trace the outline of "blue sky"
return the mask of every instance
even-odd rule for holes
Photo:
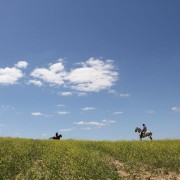
[[[123,140],[139,139],[134,130],[136,126],[142,127],[142,123],[146,123],[148,130],[152,130],[154,139],[175,138],[180,138],[180,78],[180,1],[161,0],[157,1],[131,0],[126,1],[118,0],[108,1],[60,0],[43,0],[35,1],[13,0],[0,1],[0,131],[0,136],[5,136],[42,139],[46,139],[54,135],[57,131],[62,134],[64,139],[68,139]]]

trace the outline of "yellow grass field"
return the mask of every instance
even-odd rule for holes
[[[166,140],[144,141],[99,141],[77,140],[38,140],[14,138],[0,138],[0,179],[17,179],[15,180],[30,179],[83,179],[129,179],[180,179],[180,140]]]

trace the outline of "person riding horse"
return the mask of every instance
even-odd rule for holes
[[[143,126],[140,136],[143,137],[144,134],[146,133],[147,129],[146,125],[144,123]]]
[[[50,139],[60,140],[61,137],[62,139],[62,135],[60,133],[59,135],[57,131],[55,135],[56,136],[51,137]]]
[[[58,137],[58,132],[56,132],[55,137]]]

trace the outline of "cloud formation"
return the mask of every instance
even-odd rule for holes
[[[28,64],[26,61],[19,61],[16,65],[15,63],[15,67],[19,68],[22,69],[20,68],[25,68],[29,65]]]
[[[26,61],[18,61],[20,62],[16,62],[18,63],[13,66],[15,67],[12,67],[0,68],[0,85],[12,85],[17,83],[18,81],[19,80],[24,76],[22,71],[21,68],[26,68],[28,64]]]
[[[88,111],[97,109],[94,107],[86,107],[81,109],[84,111]]]
[[[131,95],[127,93],[126,94],[122,93],[118,95],[121,97],[129,97]]]
[[[180,107],[172,107],[172,111],[175,112],[180,112]]]
[[[115,69],[113,65],[112,66],[113,61],[110,60],[104,61],[97,59],[91,58],[85,62],[80,63],[81,67],[73,69],[67,76],[66,79],[67,80],[69,81],[69,86],[73,89],[84,92],[98,92],[101,90],[107,89],[111,87],[118,78],[118,73],[113,69]]]
[[[71,113],[67,111],[66,111],[58,111],[57,114],[60,115],[66,115]]]
[[[60,96],[70,96],[74,95],[81,96],[85,96],[88,94],[85,92],[79,92],[75,91],[69,92],[71,91],[67,91],[63,92],[58,92],[57,95]]]
[[[32,112],[31,115],[36,116],[42,116],[45,115],[40,112]]]
[[[69,96],[73,95],[73,92],[58,92],[57,94],[61,96]]]
[[[115,112],[112,113],[115,115],[120,115],[124,113],[120,111],[119,111]]]
[[[65,66],[64,68],[63,60],[59,60],[57,63],[49,65],[49,68],[37,68],[31,72],[30,76],[31,75],[36,80],[30,80],[29,83],[39,86],[43,83],[47,83],[51,86],[58,86],[63,85],[70,88],[82,93],[89,92],[99,92],[100,90],[109,89],[115,82],[118,78],[118,74],[115,70],[112,60],[103,61],[99,59],[90,58],[90,59],[84,62],[79,63],[80,67],[72,69],[70,72],[65,71]],[[69,96],[73,94],[72,92],[62,92],[58,95],[65,96]],[[39,82],[42,81],[41,83]]]
[[[64,83],[64,79],[66,76],[66,71],[65,73],[64,68],[63,62],[62,60],[58,60],[58,62],[54,64],[50,64],[49,67],[50,68],[36,68],[36,69],[32,71],[30,75],[34,78],[36,78],[35,80],[41,81],[42,82],[47,83],[51,86],[56,86],[63,85]],[[32,83],[32,80],[31,81]]]
[[[112,60],[108,60],[104,61],[100,59],[91,58],[86,61],[75,65],[79,67],[74,68],[69,71],[65,70],[64,61],[60,58],[55,64],[49,64],[48,67],[35,68],[35,69],[31,71],[30,76],[26,76],[27,84],[31,84],[40,87],[44,85],[55,86],[61,86],[65,88],[71,89],[70,91],[60,92],[59,95],[64,96],[69,96],[75,94],[79,96],[83,96],[90,92],[98,92],[102,90],[109,90],[115,83],[118,79],[118,74],[116,71]],[[29,62],[23,61],[19,61],[12,67],[0,68],[0,84],[5,84],[7,85],[12,84],[16,84],[20,79],[24,77],[22,70],[27,68]],[[71,92],[72,89],[74,92]]]
[[[116,121],[112,120],[107,120],[105,119],[101,121],[82,121],[74,122],[74,124],[82,126],[87,125],[85,126],[89,125],[87,126],[93,126],[95,128],[101,128],[108,125],[116,123]],[[92,127],[87,127],[83,128],[84,130],[86,129],[90,130],[88,129],[92,129]]]

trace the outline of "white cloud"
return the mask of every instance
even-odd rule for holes
[[[44,67],[35,69],[30,73],[31,79],[29,77],[26,84],[32,84],[41,87],[45,83],[51,86],[61,86],[75,90],[75,92],[71,92],[67,91],[59,93],[59,95],[66,96],[76,94],[79,96],[83,96],[87,94],[85,93],[92,92],[98,92],[102,90],[107,90],[111,88],[118,79],[118,73],[113,65],[113,60],[108,60],[104,61],[100,59],[90,58],[88,61],[82,62],[77,65],[80,66],[70,70],[69,72],[65,70],[63,59],[59,59],[55,64],[51,64],[46,68]],[[0,68],[0,84],[7,85],[12,84],[16,84],[20,79],[24,77],[22,70],[28,67],[28,62],[24,61],[19,61],[12,67]]]
[[[66,115],[71,113],[67,111],[66,111],[58,111],[57,114],[60,115]]]
[[[82,67],[74,69],[69,73],[68,74],[66,78],[69,82],[70,87],[78,91],[85,92],[98,92],[98,91],[110,88],[118,78],[118,73],[113,69],[115,69],[113,65],[112,64],[113,61],[107,60],[108,61],[104,61],[97,59],[91,58],[85,62],[83,62],[81,63]]]
[[[88,93],[80,92],[72,92],[69,91],[65,92],[58,92],[57,95],[62,96],[70,96],[74,94],[78,96],[86,96],[87,94]]]
[[[97,121],[84,121],[74,122],[74,124],[84,126],[82,125],[94,126],[96,128],[103,128],[101,127],[106,126],[110,124],[116,123],[116,121],[112,120],[107,120],[105,119],[99,122]]]
[[[126,94],[122,93],[118,95],[121,97],[129,97],[131,95],[127,93]]]
[[[55,106],[59,107],[65,107],[65,105],[63,104],[59,104]]]
[[[128,93],[120,93],[115,90],[111,89],[109,89],[108,92],[115,95],[119,97],[125,98],[130,96],[130,94]]]
[[[59,60],[57,63],[53,64],[49,64],[49,68],[37,68],[32,71],[30,75],[38,80],[40,80],[44,82],[49,84],[51,86],[58,86],[62,85],[69,88],[76,90],[78,92],[71,93],[73,92],[60,92],[59,95],[66,96],[74,94],[76,94],[79,96],[86,95],[86,92],[99,92],[99,91],[111,88],[118,79],[118,74],[115,70],[112,60],[108,60],[104,61],[99,59],[90,58],[90,59],[84,62],[79,63],[77,64],[81,66],[79,68],[75,68],[73,69],[69,72],[66,71],[64,67],[63,60]]]
[[[106,125],[116,123],[116,121],[112,120],[108,120],[105,119],[101,121]]]
[[[17,83],[19,79],[20,80],[23,77],[25,76],[23,74],[21,68],[26,68],[28,64],[26,61],[20,61],[18,62],[13,66],[15,67],[10,67],[0,68],[0,86],[1,84],[4,85],[12,85]]]
[[[40,112],[32,112],[31,115],[36,116],[42,116],[45,115]]]
[[[23,75],[22,71],[14,67],[11,68],[7,67],[5,68],[0,68],[0,84],[5,85],[12,85],[17,83],[17,81],[23,77]]]
[[[172,111],[175,112],[180,112],[180,107],[172,107]]]
[[[36,68],[36,69],[32,71],[30,75],[35,78],[39,79],[46,83],[48,83],[52,86],[59,85],[57,86],[65,84],[64,83],[64,79],[66,75],[66,72],[64,70],[64,66],[62,61],[58,61],[57,63],[49,65],[49,68]]]
[[[112,113],[115,115],[120,115],[124,113],[120,111],[119,111],[115,112]]]
[[[74,93],[70,92],[58,92],[57,94],[61,96],[70,96]]]
[[[100,126],[104,126],[104,123],[93,121],[86,122],[84,121],[80,121],[78,122],[74,122],[74,124],[81,125],[91,125]]]
[[[26,68],[28,65],[29,64],[25,61],[19,61],[16,65],[15,63],[15,67],[20,68]]]
[[[95,110],[97,108],[91,107],[86,107],[81,109],[84,111]]]
[[[38,80],[30,80],[29,79],[28,84],[32,84],[36,86],[40,87],[44,84],[40,81]]]
[[[53,64],[50,64],[49,70],[56,73],[64,71],[64,69],[63,60],[59,59],[57,63]]]

